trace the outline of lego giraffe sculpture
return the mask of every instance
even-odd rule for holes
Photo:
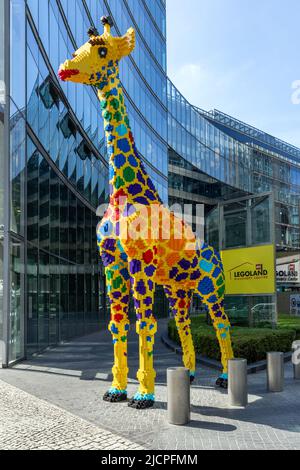
[[[135,32],[131,27],[123,37],[113,37],[111,33],[112,19],[103,16],[104,33],[100,35],[93,27],[89,31],[90,40],[74,53],[72,60],[68,60],[60,67],[59,77],[63,80],[97,87],[105,125],[108,154],[110,158],[110,185],[111,195],[109,207],[102,221],[97,228],[98,244],[106,272],[108,294],[111,306],[111,320],[109,328],[113,338],[114,349],[113,384],[103,399],[110,402],[127,401],[127,336],[129,328],[128,311],[130,294],[132,290],[137,320],[136,330],[139,336],[140,367],[137,376],[140,385],[137,393],[129,403],[132,408],[143,409],[152,407],[154,403],[155,373],[153,365],[153,349],[157,323],[153,315],[155,285],[163,286],[176,322],[182,345],[184,366],[189,369],[192,383],[195,373],[195,355],[190,325],[189,309],[193,293],[197,293],[208,307],[220,345],[224,370],[216,385],[227,388],[227,361],[233,357],[230,336],[230,324],[223,307],[225,288],[223,269],[219,254],[212,248],[196,239],[191,228],[178,219],[162,203],[136,149],[125,106],[123,92],[119,77],[119,61],[132,52],[135,46]],[[164,236],[165,222],[169,221],[169,236]]]

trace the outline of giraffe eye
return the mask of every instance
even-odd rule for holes
[[[106,47],[101,47],[98,49],[98,53],[101,58],[106,58],[108,51]]]

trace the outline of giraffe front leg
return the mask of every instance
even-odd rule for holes
[[[113,382],[111,388],[106,393],[103,398],[106,401],[113,403],[125,401],[127,400],[127,384],[128,372],[129,372],[127,364],[127,336],[130,326],[128,321],[124,321],[120,323],[113,321],[110,322],[109,329],[112,334],[114,347],[114,365],[112,369],[113,377]]]
[[[152,316],[144,320],[137,321],[137,333],[139,336],[139,357],[140,365],[137,374],[137,378],[139,382],[139,389],[129,404],[130,407],[138,409],[145,409],[153,407],[155,400],[155,382],[156,374],[154,369],[153,360],[154,337],[157,331],[157,323],[154,317]]]
[[[153,315],[152,311],[154,300],[154,295],[155,287],[153,282],[149,276],[143,276],[143,272],[153,272],[153,270],[144,270],[142,266],[140,274],[133,277],[133,292],[136,311],[137,321],[136,331],[139,336],[139,369],[137,374],[137,378],[139,382],[139,390],[129,403],[130,407],[138,409],[144,409],[153,407],[155,400],[155,382],[156,374],[154,369],[153,360],[154,338],[157,331],[157,322]]]
[[[109,326],[109,331],[111,332],[114,346],[114,365],[112,369],[113,378],[112,387],[104,394],[103,400],[113,403],[127,401],[127,384],[128,378],[127,349],[127,337],[130,326],[128,318],[128,312],[130,288],[130,277],[128,271],[127,265],[122,259],[119,252],[115,251],[112,253],[106,252],[102,254],[102,258],[106,264],[107,293],[110,301],[111,319]]]

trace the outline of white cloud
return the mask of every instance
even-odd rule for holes
[[[250,60],[235,67],[228,68],[220,75],[220,69],[213,69],[198,63],[190,63],[182,65],[178,70],[170,70],[169,76],[179,90],[191,103],[204,109],[219,108],[228,102],[229,96],[233,102],[236,98],[237,90],[243,93],[243,90],[247,90],[248,82],[247,80],[250,72],[255,66],[255,60]]]
[[[189,77],[193,80],[198,80],[201,73],[201,66],[198,64],[187,64],[180,67],[178,75],[179,75],[183,77]]]
[[[201,95],[201,91],[205,85],[209,77],[208,72],[199,64],[193,63],[182,65],[179,69],[174,72],[170,71],[170,77],[173,82],[178,89],[192,104],[199,105],[197,98]]]
[[[230,68],[221,76],[216,80],[216,84],[220,89],[225,88],[229,88],[233,86],[238,86],[245,77],[245,74],[248,74],[255,66],[255,60],[250,60],[240,64],[235,67]]]

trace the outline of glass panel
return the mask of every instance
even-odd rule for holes
[[[50,287],[49,264],[49,255],[45,253],[40,252],[39,257],[39,263],[38,304],[38,338],[39,350],[45,349],[49,344],[49,297]]]
[[[27,309],[28,313],[27,322],[27,353],[32,354],[38,351],[38,250],[33,247],[28,247],[27,252]]]
[[[206,218],[205,225],[205,240],[212,246],[216,249],[219,250],[219,208],[216,208],[210,212]]]
[[[49,345],[55,345],[59,340],[59,318],[60,296],[60,279],[59,262],[58,258],[51,256],[50,259],[50,284],[49,307]]]
[[[253,246],[257,244],[267,243],[271,241],[270,227],[270,199],[266,197],[263,201],[255,200],[252,201],[251,209],[252,241]]]
[[[68,332],[69,336],[79,336],[84,333],[84,318],[80,318],[77,314],[77,304],[76,300],[77,296],[76,288],[77,278],[76,266],[70,264],[69,269],[69,321]],[[84,296],[86,298],[86,292]]]
[[[84,317],[84,310],[85,300],[84,296],[80,295],[80,292],[84,292],[85,288],[84,279],[84,274],[82,274],[82,269],[78,272],[77,277],[77,295],[76,306],[78,318],[82,319],[83,321]]]
[[[68,316],[69,310],[69,275],[68,277],[69,266],[67,262],[63,260],[60,260],[60,327],[61,335],[60,339],[63,341],[69,339],[68,323],[69,315]]]
[[[276,303],[275,296],[258,296],[256,297],[251,297],[251,307],[250,326],[272,326],[276,324]]]
[[[225,296],[225,310],[229,318],[232,325],[247,326],[249,325],[249,297],[245,296]]]
[[[50,252],[53,254],[59,255],[60,218],[60,207],[59,192],[60,188],[59,181],[58,177],[54,171],[55,170],[51,170],[50,173]]]
[[[39,232],[39,158],[39,154],[37,150],[29,138],[27,144],[27,157],[28,161],[27,166],[27,233],[28,241],[38,246]]]
[[[11,229],[16,233],[23,235],[24,233],[24,194],[25,172],[25,149],[26,145],[25,122],[20,112],[16,111],[11,118],[10,123],[10,156],[11,154],[10,165],[11,191]]]
[[[273,326],[276,321],[276,303],[275,296],[255,296],[251,297],[247,296],[226,296],[225,301],[225,308],[230,320],[233,325],[246,326]]]
[[[10,363],[23,357],[24,329],[24,303],[23,299],[24,289],[24,265],[21,246],[22,245],[18,242],[11,240],[10,267],[10,335],[9,358]]]
[[[11,68],[10,72],[11,82],[11,87],[10,94],[20,111],[24,111],[25,103],[25,58],[26,56],[25,51],[26,47],[25,30],[25,4],[24,0],[10,0],[11,18],[11,29],[10,33],[11,55]]]
[[[41,158],[39,169],[39,240],[40,248],[43,248],[45,250],[49,250],[50,240],[50,229],[49,225],[50,207],[49,199],[50,189],[50,169],[48,164],[44,158]]]
[[[242,211],[236,213],[232,215],[226,213],[224,218],[225,224],[225,247],[226,249],[238,247],[242,246],[246,246],[246,231],[247,215],[246,211]]]

